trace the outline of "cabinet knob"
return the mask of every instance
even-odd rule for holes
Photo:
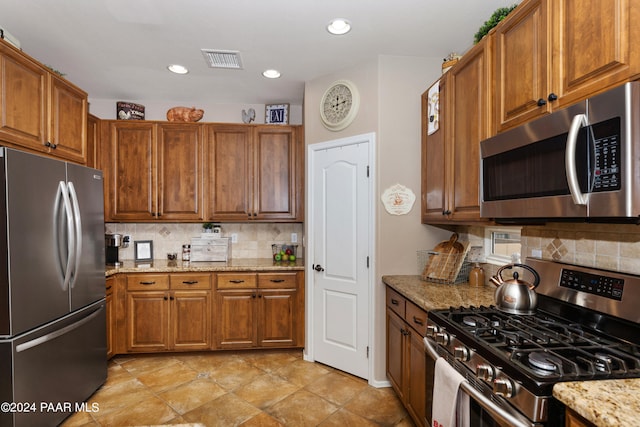
[[[547,99],[551,102],[556,101],[558,98],[558,96],[554,93],[553,92],[549,94]]]
[[[547,104],[547,101],[545,99],[541,98],[539,100],[538,98],[537,104],[539,107],[543,106]]]
[[[45,146],[50,148],[54,149],[58,146],[56,144],[49,142],[51,141],[46,141],[44,144]]]
[[[450,215],[452,212],[449,210],[444,210],[442,213],[442,215]]]

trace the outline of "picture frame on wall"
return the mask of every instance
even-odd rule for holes
[[[289,124],[289,103],[283,103],[281,104],[267,104],[265,107],[265,124]]]
[[[135,262],[147,262],[153,260],[153,241],[149,240],[142,241],[134,241],[134,256]]]

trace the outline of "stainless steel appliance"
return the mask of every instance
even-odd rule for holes
[[[105,308],[103,185],[102,172],[93,169],[7,148],[0,147],[0,379],[0,402],[10,403],[0,413],[0,426],[57,425],[73,411],[87,409],[81,405],[107,378]]]
[[[631,82],[511,130],[506,131],[481,142],[481,191],[480,200],[482,216],[505,222],[513,222],[519,219],[544,219],[615,220],[621,222],[638,222],[640,213],[640,82]]]
[[[106,264],[110,266],[121,266],[121,262],[119,260],[119,248],[127,248],[129,244],[130,238],[129,236],[124,236],[121,234],[105,234],[105,244]]]
[[[466,378],[460,388],[471,397],[471,426],[553,426],[564,425],[564,406],[552,396],[553,384],[564,381],[581,381],[640,377],[640,313],[637,309],[637,303],[640,299],[640,277],[548,261],[528,258],[525,263],[540,274],[537,311],[530,315],[515,315],[494,307],[457,307],[429,312],[425,347],[432,362],[441,356]],[[432,388],[434,363],[428,363],[428,382]]]

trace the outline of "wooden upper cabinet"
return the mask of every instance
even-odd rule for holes
[[[640,72],[640,52],[634,48],[640,40],[640,29],[634,24],[640,17],[640,4],[631,0],[590,0],[578,2],[566,0],[531,0],[522,2],[495,30],[495,97],[496,131],[502,131],[566,106],[629,80]]]
[[[86,93],[65,80],[56,76],[40,64],[4,42],[0,40],[0,139],[9,144],[52,155],[79,163],[86,163],[86,131],[88,106]]]
[[[232,220],[245,221],[249,219],[252,211],[251,189],[251,145],[252,131],[250,127],[241,125],[207,125],[206,158],[207,196],[207,218],[214,220]]]
[[[481,221],[479,207],[479,164],[480,141],[488,137],[491,126],[490,94],[492,78],[491,60],[492,56],[492,37],[484,39],[470,50],[460,61],[440,79],[439,113],[440,117],[439,129],[427,136],[427,127],[428,117],[423,117],[422,187],[422,219],[423,223],[474,222]],[[423,96],[423,116],[428,115],[424,108],[427,103],[428,90]]]
[[[300,199],[302,196],[302,176],[297,172],[302,163],[296,158],[303,149],[297,145],[295,128],[290,127],[268,126],[257,126],[254,132],[254,168],[253,215],[254,219],[271,220],[290,220],[303,219],[299,214],[302,204]]]
[[[87,94],[61,79],[50,75],[50,121],[49,140],[52,153],[59,157],[85,164],[87,156],[87,117],[88,111]]]
[[[216,125],[212,124],[207,126],[206,164],[207,188],[207,219],[213,221],[301,221],[303,217],[302,208],[302,192],[303,186],[301,154],[302,150],[297,139],[296,128],[291,126],[268,126]]]
[[[154,221],[162,220],[171,221],[193,220],[198,221],[203,219],[203,160],[202,127],[198,125],[144,122],[140,121],[105,121],[102,126],[108,130],[101,136],[109,141],[103,149],[103,155],[106,160],[103,164],[106,177],[105,204],[105,214],[107,220]]]
[[[109,129],[109,143],[106,144],[108,161],[104,164],[105,182],[105,220],[141,220],[156,219],[157,206],[156,183],[156,155],[155,151],[156,129],[154,123],[136,122],[113,122],[103,122]]]
[[[200,220],[204,219],[203,208],[203,150],[202,127],[185,124],[167,124],[158,124],[157,139],[158,165],[158,209],[157,216],[164,220]]]

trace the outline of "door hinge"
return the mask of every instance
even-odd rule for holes
[[[369,346],[367,346],[366,349],[366,357],[369,358]]]
[[[370,175],[370,170],[368,169],[370,169],[369,165],[367,165],[366,170],[366,176],[369,177]]]
[[[367,256],[366,259],[366,267],[369,268],[369,256]]]

